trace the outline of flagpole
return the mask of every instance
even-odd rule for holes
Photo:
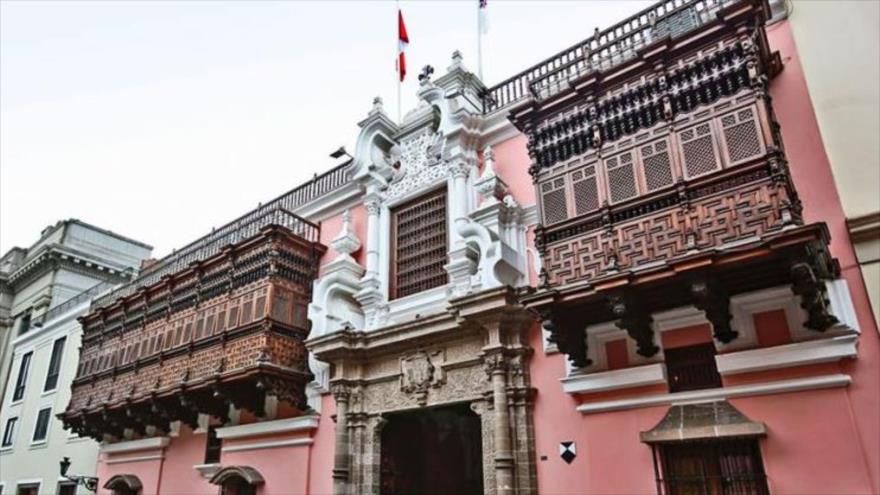
[[[483,81],[482,50],[483,24],[483,20],[482,5],[478,0],[477,18],[478,36],[477,59],[477,70],[478,76],[481,82]]]
[[[397,33],[397,37],[395,45],[395,52],[397,72],[397,121],[399,127],[402,122],[402,105],[401,100],[402,86],[400,62],[400,49],[399,28],[398,24],[395,33]],[[398,16],[395,16],[395,20],[399,23],[400,7],[400,1],[396,0],[396,5],[398,12]]]

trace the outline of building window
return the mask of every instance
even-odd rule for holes
[[[18,419],[17,417],[13,417],[8,419],[4,430],[2,441],[2,447],[8,447],[13,444],[14,438],[15,429]]]
[[[447,197],[445,189],[441,189],[395,208],[391,211],[391,228],[392,250],[390,289],[392,298],[404,297],[447,284],[448,277],[444,267],[447,262]]]
[[[718,372],[715,357],[715,348],[712,342],[664,350],[668,380],[670,392],[677,392],[722,387],[721,377]]]
[[[13,401],[17,401],[22,399],[24,395],[30,364],[32,356],[32,352],[28,352],[22,356],[13,396]]]
[[[220,462],[222,443],[222,439],[217,437],[216,429],[214,426],[210,426],[207,433],[207,439],[205,451],[205,464],[217,464]]]
[[[765,495],[769,493],[757,438],[746,439],[702,441],[657,445],[654,450],[656,471],[659,467],[661,471],[656,472],[657,489],[659,495],[686,495],[690,494],[713,495]]]
[[[76,495],[76,485],[72,483],[66,482],[59,482],[58,488],[56,494],[57,495]]]
[[[54,390],[57,386],[65,342],[67,338],[63,337],[54,342],[49,365],[49,368],[44,387],[44,391]]]
[[[39,411],[33,435],[32,442],[41,442],[46,440],[48,430],[51,411],[51,408],[44,408]]]
[[[26,333],[30,329],[31,323],[31,315],[29,311],[21,316],[19,323],[19,327],[18,332],[19,335]]]
[[[40,484],[25,484],[23,485],[18,485],[17,490],[17,495],[39,495],[39,490]]]

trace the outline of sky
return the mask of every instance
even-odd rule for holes
[[[394,66],[397,47],[397,5],[402,8],[410,40],[407,55],[409,73],[402,89],[404,113],[416,104],[417,74],[426,63],[436,67],[435,78],[444,72],[455,49],[462,51],[465,66],[475,71],[477,44],[477,1],[229,1],[0,1],[0,253],[35,242],[43,228],[61,219],[76,218],[154,246],[153,255],[161,257],[336,164],[327,154],[344,144],[351,151],[358,133],[357,122],[366,116],[374,96],[382,96],[388,115],[397,118],[397,81]],[[652,3],[645,1],[516,1],[488,0],[489,30],[483,41],[484,77],[489,87],[591,35],[595,27],[605,28]]]

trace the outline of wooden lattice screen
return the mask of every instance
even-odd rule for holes
[[[403,297],[446,284],[448,279],[444,266],[447,261],[447,198],[445,189],[441,189],[395,208],[392,212],[392,229],[391,236],[393,244],[391,266],[391,298]]]

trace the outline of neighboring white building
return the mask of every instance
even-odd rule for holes
[[[85,489],[76,487],[60,478],[59,461],[65,456],[71,459],[70,474],[91,475],[95,473],[98,446],[93,440],[70,435],[56,418],[56,414],[64,410],[70,398],[70,384],[75,376],[82,328],[76,319],[87,311],[92,300],[115,285],[132,277],[143,259],[149,256],[152,247],[76,220],[66,220],[44,229],[39,241],[28,249],[14,248],[0,259],[0,392],[0,494],[60,494],[89,493]]]
[[[149,257],[153,247],[75,219],[68,219],[44,228],[38,241],[28,248],[14,247],[0,258],[0,396],[3,396],[10,368],[8,342],[44,323],[44,314],[52,308],[103,281],[119,283],[131,280],[140,266],[141,261]]]

